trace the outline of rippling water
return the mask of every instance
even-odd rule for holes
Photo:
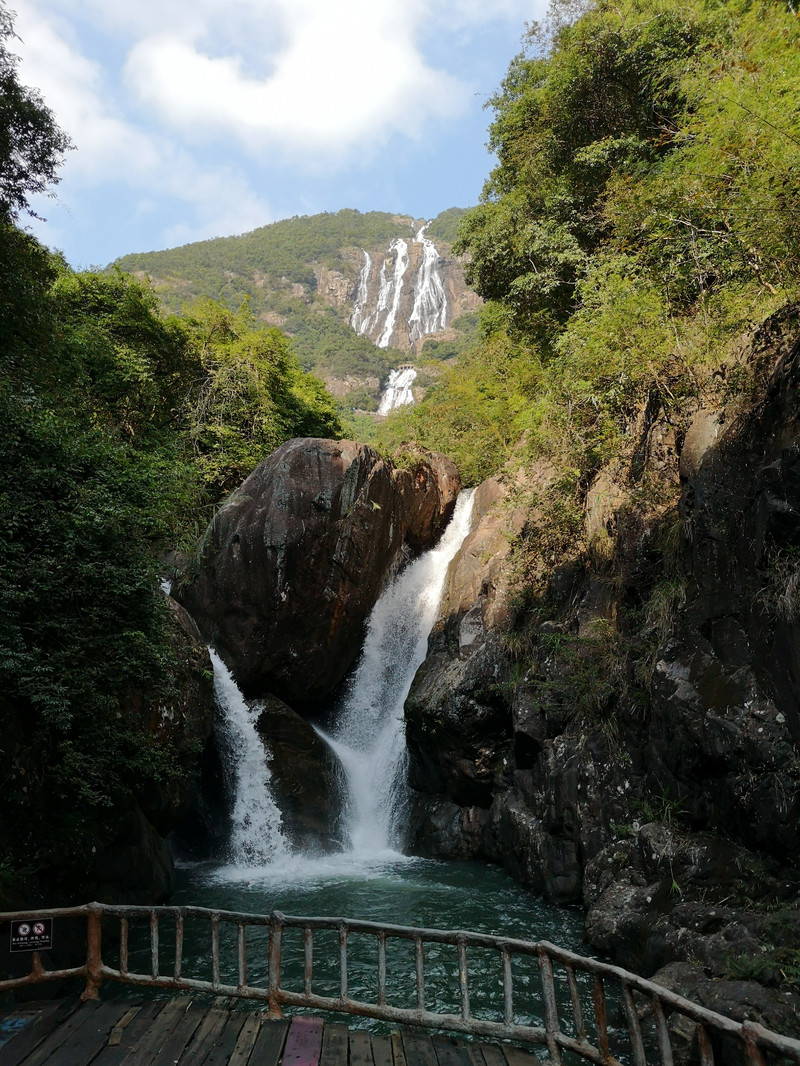
[[[264,914],[276,909],[290,915],[361,919],[391,924],[448,930],[463,929],[527,940],[545,939],[574,950],[581,950],[582,919],[578,909],[553,907],[519,887],[503,870],[476,862],[450,863],[410,858],[388,851],[383,858],[367,861],[348,855],[313,858],[292,856],[264,868],[198,865],[179,869],[179,886],[172,903]],[[493,949],[468,949],[471,1007],[476,1017],[502,1019],[502,976],[499,952]],[[427,1008],[458,1013],[459,996],[457,948],[447,945],[428,945],[425,950],[425,990]],[[352,933],[347,947],[350,997],[375,1002],[377,992],[377,953],[375,937]],[[388,1004],[400,1007],[415,1007],[415,971],[413,943],[390,939],[387,946]],[[333,997],[339,993],[339,948],[336,930],[314,932],[314,993]],[[515,1009],[517,1021],[536,1024],[542,1022],[537,960],[514,959]],[[210,977],[210,935],[207,923],[186,922],[184,974]],[[303,991],[303,955],[302,930],[285,930],[281,984],[292,991]],[[247,933],[248,979],[252,985],[267,985],[267,930],[250,928]],[[221,979],[237,984],[235,929],[223,926],[221,937]],[[379,1023],[350,1018],[350,1024],[380,1029]],[[162,932],[163,951],[169,953],[169,925]],[[144,922],[140,931],[140,953],[146,956]],[[169,957],[162,958],[162,972],[169,972]],[[561,981],[566,999],[566,977]]]

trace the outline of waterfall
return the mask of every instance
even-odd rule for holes
[[[405,240],[398,238],[391,242],[390,251],[395,251],[395,267],[386,297],[387,305],[391,294],[391,302],[385,322],[383,331],[377,342],[378,347],[384,348],[388,347],[394,329],[401,296],[404,275],[408,265],[408,246]],[[379,298],[379,307],[382,302]]]
[[[235,795],[232,816],[232,831],[230,845],[230,859],[235,866],[263,866],[289,854],[289,847],[282,830],[281,815],[270,790],[270,774],[263,743],[255,727],[255,713],[250,709],[227,668],[214,650],[209,648],[214,672],[215,696],[222,717],[219,736],[222,753],[235,775]]]
[[[379,290],[376,306],[372,313],[364,317],[365,307],[369,293],[369,280],[372,268],[372,263],[368,253],[364,252],[365,260],[360,277],[357,303],[350,324],[362,335],[370,334],[382,326],[380,336],[376,343],[378,347],[387,348],[394,330],[402,293],[404,277],[409,262],[407,242],[401,238],[396,238],[389,244],[389,255],[382,264],[379,275]],[[393,255],[395,263],[390,271],[387,267]]]
[[[416,234],[415,241],[423,244],[423,255],[415,285],[414,303],[409,320],[409,339],[412,343],[421,337],[446,328],[447,302],[444,287],[438,271],[438,252],[432,240],[425,236],[426,223]]]
[[[417,376],[417,371],[412,367],[404,367],[390,371],[387,386],[383,394],[377,411],[377,415],[387,415],[390,411],[407,404],[414,404],[412,386]]]
[[[362,320],[369,295],[369,283],[372,267],[372,259],[367,251],[363,249],[364,263],[360,273],[359,284],[355,306],[350,322],[353,329],[362,334],[364,333],[368,325],[369,318]]]
[[[453,517],[438,545],[409,565],[384,591],[369,618],[364,646],[355,672],[349,684],[331,736],[324,736],[340,759],[346,775],[346,828],[353,853],[364,856],[378,855],[397,844],[392,831],[403,809],[406,750],[403,717],[404,703],[415,674],[426,655],[428,638],[438,611],[448,567],[469,531],[472,507],[472,492],[463,492],[459,498]]]

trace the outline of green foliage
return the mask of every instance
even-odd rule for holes
[[[46,107],[37,91],[20,84],[17,75],[18,58],[8,51],[8,43],[14,38],[13,17],[4,4],[0,4],[0,214],[6,219],[16,219],[22,211],[35,216],[29,205],[30,196],[46,192],[58,181],[57,171],[64,154],[71,146],[69,139],[57,126],[50,110]]]
[[[208,300],[184,320],[163,318],[150,286],[120,272],[75,274],[8,222],[0,246],[0,645],[0,750],[0,871],[10,871],[0,888],[17,872],[80,877],[91,864],[94,842],[107,839],[120,816],[134,801],[186,774],[191,752],[178,748],[158,728],[160,710],[173,698],[178,666],[166,602],[158,587],[160,554],[180,540],[187,528],[204,524],[205,508],[243,479],[268,452],[292,435],[337,435],[339,426],[333,401],[318,381],[303,371],[284,334],[256,323],[246,306],[235,313]]]
[[[622,5],[600,0],[575,19],[575,4],[557,1],[547,34],[532,28],[527,50],[515,58],[496,97],[489,141],[498,158],[478,207],[463,216],[455,249],[469,256],[468,276],[488,302],[482,311],[477,350],[458,354],[459,372],[441,379],[419,410],[386,432],[415,431],[430,448],[457,448],[472,476],[501,468],[512,449],[522,457],[546,457],[563,470],[576,470],[585,486],[599,466],[629,450],[628,428],[646,402],[655,398],[668,415],[693,396],[713,390],[726,400],[751,384],[743,373],[716,373],[743,332],[800,292],[800,215],[794,208],[800,192],[800,24],[789,7],[764,0],[623,0]],[[451,443],[457,432],[470,436],[475,428],[477,445]],[[498,391],[498,343],[506,352]],[[494,427],[494,447],[480,427]],[[545,40],[550,53],[531,51]],[[434,356],[457,354],[436,348]]]
[[[464,354],[456,367],[443,367],[436,383],[429,390],[423,405],[403,407],[391,413],[378,431],[379,442],[390,452],[403,442],[411,440],[449,455],[458,464],[464,484],[474,484],[488,476],[509,458],[518,435],[518,421],[521,386],[520,373],[528,375],[529,371],[516,346],[504,334],[497,334],[479,349]]]
[[[435,242],[445,242],[450,245],[456,240],[459,223],[467,212],[465,208],[452,207],[441,212],[428,224],[425,235]]]
[[[353,376],[385,378],[389,370],[403,360],[403,354],[395,349],[380,349],[367,338],[358,334],[330,308],[319,303],[310,311],[308,305],[297,298],[283,302],[281,309],[284,329],[291,335],[292,346],[304,368],[320,374],[327,373],[341,377]]]
[[[0,790],[0,853],[12,868],[78,867],[87,863],[92,836],[113,820],[115,808],[133,794],[183,771],[180,759],[131,712],[129,696],[148,682],[156,701],[169,695],[174,665],[167,638],[164,601],[158,589],[156,549],[169,542],[180,511],[192,497],[192,476],[177,445],[151,427],[164,405],[157,402],[147,374],[157,377],[154,358],[146,361],[144,336],[160,337],[163,325],[141,290],[120,279],[59,277],[52,286],[53,266],[24,239],[15,240],[25,265],[18,290],[4,289],[3,337],[15,337],[6,316],[22,306],[38,325],[36,359],[18,360],[13,343],[0,363],[0,574],[0,689],[3,694],[3,766]]]
[[[243,295],[251,295],[254,311],[260,310],[258,297],[263,295],[265,280],[278,287],[282,281],[315,288],[313,264],[336,256],[342,247],[384,246],[405,227],[411,233],[412,220],[380,212],[364,213],[347,209],[338,212],[296,217],[265,226],[243,235],[199,242],[162,252],[133,254],[120,258],[115,265],[128,272],[143,271],[161,279],[176,279],[174,292],[165,287],[161,295],[177,311],[187,297],[207,296],[237,306]]]
[[[189,431],[202,480],[213,499],[233,490],[255,466],[285,440],[297,436],[337,437],[341,430],[333,401],[319,381],[304,373],[285,335],[275,328],[259,326],[246,305],[235,312],[207,300],[195,306],[185,320],[192,349],[197,353],[201,375],[199,387],[192,392]]]

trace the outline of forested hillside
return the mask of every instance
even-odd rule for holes
[[[113,266],[151,279],[162,306],[176,313],[201,298],[214,298],[235,311],[246,302],[257,319],[279,325],[291,336],[293,347],[304,368],[337,382],[349,382],[341,392],[351,393],[343,410],[362,405],[374,410],[389,369],[408,358],[408,352],[385,346],[381,347],[349,326],[360,288],[360,277],[366,253],[375,264],[383,262],[396,238],[411,243],[422,223],[407,216],[345,209],[338,212],[286,219],[242,235],[199,242],[166,251],[124,255]],[[450,208],[431,221],[425,232],[435,241],[440,256],[447,257],[465,209]],[[454,354],[473,331],[457,310],[449,315],[448,347],[440,352],[434,347],[425,354],[437,359]],[[455,286],[463,291],[463,279],[460,273]]]
[[[468,275],[485,300],[477,341],[415,407],[394,413],[380,429],[385,446],[409,437],[452,456],[476,491],[477,524],[453,572],[438,624],[405,706],[411,786],[416,792],[415,846],[432,857],[480,857],[501,863],[535,891],[585,906],[587,942],[621,963],[728,1014],[796,1033],[800,1024],[800,911],[797,862],[800,791],[800,600],[800,419],[800,22],[795,5],[781,0],[601,0],[591,5],[556,4],[548,25],[532,28],[494,99],[490,141],[498,157],[479,205],[461,221],[456,249],[469,257]]]
[[[32,195],[53,183],[68,142],[36,92],[20,84],[10,46],[14,34],[10,17],[0,9],[0,74],[2,85],[0,164],[0,593],[0,762],[0,896],[19,893],[21,877],[68,893],[71,878],[86,886],[108,876],[105,849],[142,809],[165,831],[185,802],[203,737],[184,717],[187,693],[208,665],[171,613],[158,584],[164,553],[176,547],[191,551],[215,504],[280,443],[296,435],[338,436],[340,429],[332,399],[317,380],[304,373],[284,334],[257,322],[245,307],[235,313],[211,301],[197,303],[189,317],[164,317],[149,286],[125,274],[75,273],[21,228]]]
[[[577,505],[592,470],[626,448],[625,428],[636,409],[653,391],[670,410],[711,391],[726,396],[748,388],[747,374],[731,356],[740,335],[797,295],[800,264],[800,96],[800,25],[789,2],[628,0],[621,5],[596,3],[573,26],[558,19],[573,8],[557,3],[548,25],[530,28],[525,51],[515,58],[494,100],[490,142],[499,160],[484,188],[481,204],[462,220],[456,250],[470,257],[468,277],[486,300],[481,341],[419,408],[397,415],[386,441],[410,435],[452,454],[473,481],[497,469],[511,457],[551,456],[563,469],[565,506]]]

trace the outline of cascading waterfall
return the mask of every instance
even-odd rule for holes
[[[222,752],[235,774],[235,795],[232,816],[232,833],[229,848],[231,862],[237,866],[264,866],[289,854],[289,846],[282,832],[281,815],[270,789],[270,774],[263,743],[255,727],[254,712],[250,709],[227,668],[214,650],[209,647],[214,673],[215,695],[221,714],[219,739]]]
[[[407,759],[403,721],[404,703],[415,674],[426,655],[428,638],[438,611],[448,567],[469,531],[472,507],[472,492],[463,492],[459,498],[454,515],[438,545],[411,564],[385,590],[371,613],[361,658],[349,684],[331,737],[323,735],[339,758],[346,774],[346,828],[351,848],[357,856],[378,856],[395,845],[394,828],[402,811],[404,773]]]
[[[386,415],[391,411],[404,405],[415,403],[412,391],[413,382],[417,379],[417,371],[412,367],[390,370],[387,387],[383,394],[377,411],[377,415]]]
[[[409,339],[411,343],[423,336],[434,333],[445,328],[447,313],[447,300],[443,284],[438,271],[439,254],[432,240],[425,236],[426,224],[416,234],[415,241],[423,245],[423,257],[416,280],[414,302],[409,321],[410,332]]]
[[[377,342],[378,347],[384,348],[388,347],[394,329],[401,296],[404,276],[408,265],[408,246],[406,241],[401,238],[397,238],[390,243],[390,251],[395,251],[395,263],[394,270],[390,284],[391,302],[385,323],[383,332]],[[387,294],[386,301],[388,306],[389,295]]]
[[[371,256],[364,250],[365,261],[361,272],[356,306],[351,319],[351,326],[360,334],[365,335],[374,331],[383,323],[377,346],[384,348],[388,347],[394,331],[402,294],[404,277],[409,261],[407,242],[401,238],[395,238],[389,245],[389,254],[382,264],[379,275],[379,291],[375,308],[372,313],[365,316],[366,305],[369,293],[369,281],[372,269]],[[386,267],[392,256],[395,262],[391,271]]]
[[[353,329],[363,334],[368,326],[369,316],[363,319],[369,293],[369,281],[372,269],[372,259],[367,251],[363,249],[364,261],[360,274],[358,293],[353,313],[350,322]]]

